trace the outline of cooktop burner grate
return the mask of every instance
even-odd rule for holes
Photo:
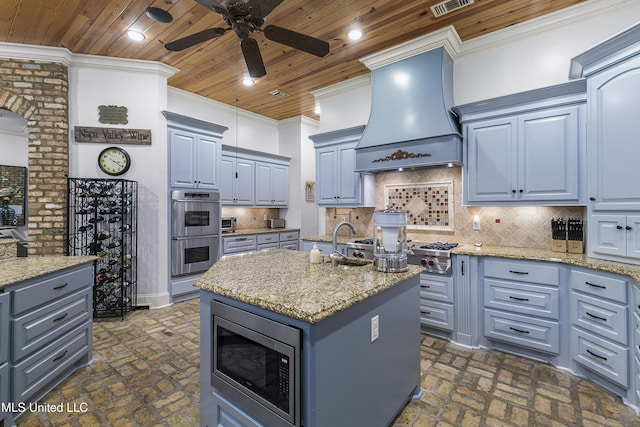
[[[451,243],[433,242],[419,247],[422,249],[443,250],[450,250],[458,246],[458,243]]]
[[[354,240],[354,243],[363,244],[368,244],[373,245],[373,239],[362,239],[360,240]]]

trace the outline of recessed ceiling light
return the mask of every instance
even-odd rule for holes
[[[126,33],[128,37],[132,40],[137,41],[141,41],[145,39],[145,35],[140,32],[133,30],[127,30]]]
[[[347,36],[349,39],[355,41],[361,39],[363,36],[363,32],[362,30],[358,28],[355,28],[348,31]]]
[[[242,84],[245,86],[250,87],[254,85],[255,83],[255,82],[252,78],[248,77],[244,77],[242,80]]]

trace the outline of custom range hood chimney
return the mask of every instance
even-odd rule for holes
[[[371,76],[372,94],[372,105],[368,123],[356,148],[356,170],[374,172],[411,168],[420,168],[438,166],[458,166],[462,164],[462,139],[456,117],[451,111],[453,104],[453,61],[444,48],[440,47],[372,70]]]

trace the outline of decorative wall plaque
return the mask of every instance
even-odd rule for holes
[[[387,184],[384,188],[384,198],[386,206],[390,205],[399,211],[407,211],[407,228],[413,229],[454,231],[454,223],[453,206],[454,202],[453,181],[442,182],[395,184]]]
[[[98,106],[99,114],[99,122],[105,124],[128,124],[128,109],[123,106],[108,105],[110,106],[101,105]]]
[[[76,126],[74,129],[74,138],[76,142],[104,143],[119,144],[127,144],[150,145],[152,141],[150,129],[135,129],[113,128],[85,127]]]

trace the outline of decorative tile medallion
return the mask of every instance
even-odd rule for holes
[[[413,183],[401,184],[388,184],[384,186],[384,198],[386,205],[390,205],[397,210],[407,212],[407,228],[413,229],[454,231],[454,220],[453,207],[454,197],[452,181],[440,182]]]

